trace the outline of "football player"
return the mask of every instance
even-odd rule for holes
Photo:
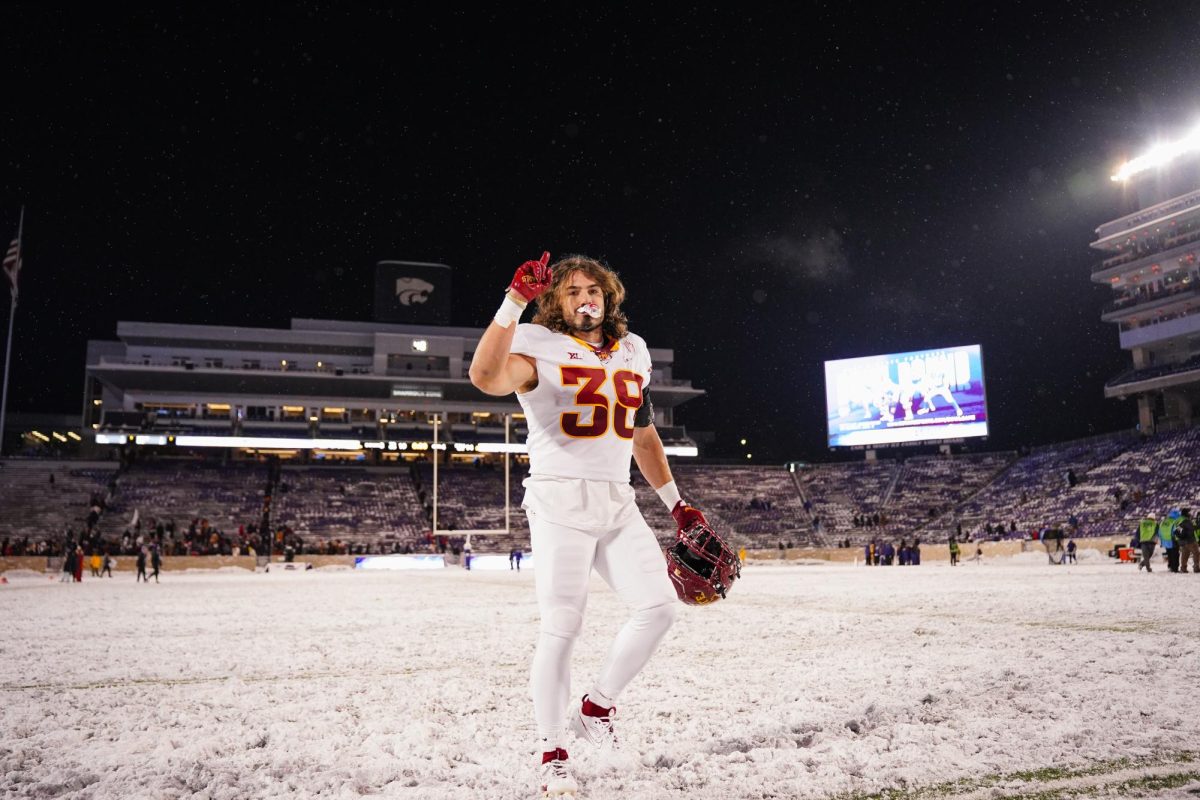
[[[616,273],[596,260],[575,254],[550,265],[548,252],[538,261],[527,261],[517,269],[504,301],[480,341],[469,370],[472,383],[487,394],[501,396],[515,392],[527,419],[530,468],[523,505],[530,525],[541,626],[529,680],[541,754],[541,785],[544,796],[574,796],[578,788],[568,764],[567,731],[595,745],[615,747],[614,711],[621,692],[649,660],[676,618],[677,596],[656,537],[639,512],[630,482],[630,456],[671,512],[681,531],[706,523],[703,514],[683,501],[674,481],[653,418],[649,392],[651,361],[645,341],[629,331],[621,305],[626,292]],[[632,617],[619,632],[591,689],[568,713],[571,650],[581,628],[593,568],[632,610]],[[531,324],[516,324],[527,305],[536,300],[537,310]]]
[[[947,383],[945,372],[939,371],[928,376],[920,392],[923,398],[921,407],[917,410],[917,414],[921,415],[932,412],[936,412],[937,408],[933,401],[933,397],[941,397],[953,406],[957,417],[963,416],[963,412],[953,395]]]

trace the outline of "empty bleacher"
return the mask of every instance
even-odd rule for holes
[[[335,539],[345,542],[368,544],[397,541],[415,541],[429,526],[407,469],[375,469],[360,467],[322,467],[318,468],[283,468],[273,524],[287,526],[307,541]]]
[[[28,537],[32,540],[60,540],[68,527],[77,532],[84,527],[92,497],[105,495],[109,481],[117,469],[116,464],[107,462],[81,462],[8,459],[0,461],[0,536],[14,539]]]

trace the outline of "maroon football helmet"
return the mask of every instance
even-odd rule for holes
[[[665,551],[668,574],[681,601],[690,605],[707,605],[725,597],[732,584],[740,575],[741,562],[737,555],[715,531],[704,522],[696,521],[685,530],[677,531],[678,541]]]

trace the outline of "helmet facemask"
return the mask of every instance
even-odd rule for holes
[[[741,563],[737,556],[717,533],[702,523],[696,522],[685,531],[679,531],[678,541],[667,550],[668,573],[681,599],[687,604],[704,605],[725,598],[732,584],[740,575]]]

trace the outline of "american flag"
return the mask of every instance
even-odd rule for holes
[[[20,247],[20,234],[12,241],[4,258],[3,263],[3,269],[10,282],[10,292],[15,301],[18,291],[18,275],[21,266]]]

